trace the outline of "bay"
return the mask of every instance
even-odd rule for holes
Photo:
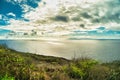
[[[0,44],[8,45],[6,46],[17,51],[23,52],[27,52],[35,54],[51,56],[63,57],[69,59],[82,57],[82,58],[86,57],[95,59],[102,62],[107,62],[116,60],[120,60],[120,40],[71,40],[59,41],[39,40],[0,40]]]

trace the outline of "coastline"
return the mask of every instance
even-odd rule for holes
[[[20,52],[12,50],[2,46],[0,46],[0,79],[9,80],[45,80],[57,80],[55,79],[64,80],[80,80],[78,79],[85,80],[94,80],[97,76],[97,80],[104,80],[108,79],[108,80],[112,78],[113,79],[119,80],[120,78],[120,61],[115,61],[108,63],[101,63],[95,60],[88,58],[77,58],[79,59],[73,58],[72,60],[68,60],[64,58],[60,57],[46,56],[34,54]],[[115,72],[115,76],[114,74]]]
[[[59,40],[61,41],[57,40],[0,40],[0,44],[5,45],[11,49],[21,52],[28,52],[34,54],[49,56],[62,57],[63,57],[70,60],[71,59],[75,56],[76,58],[83,57],[89,57],[96,60],[104,62],[114,61],[115,60],[119,60],[120,58],[119,52],[120,52],[119,46],[120,42],[120,40]]]

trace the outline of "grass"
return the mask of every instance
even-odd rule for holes
[[[120,80],[120,61],[114,61],[110,63],[100,63],[97,61],[92,59],[86,58],[81,58],[77,59],[69,60],[62,58],[58,57],[46,56],[33,54],[27,53],[23,53],[12,50],[2,46],[0,46],[0,80]]]

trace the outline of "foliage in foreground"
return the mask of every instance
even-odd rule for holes
[[[33,54],[26,53],[22,53],[0,46],[0,80],[120,80],[120,61],[116,61],[109,63],[104,63],[100,64],[99,62],[92,59],[85,58],[81,58],[72,60],[67,60],[63,58],[52,57],[48,56],[44,56]]]

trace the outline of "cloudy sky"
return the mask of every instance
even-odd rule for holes
[[[49,31],[54,31],[59,32],[58,28],[62,29],[63,32],[62,33],[69,31],[70,32],[75,32],[75,34],[81,35],[81,33],[86,33],[82,35],[99,35],[101,34],[103,36],[108,35],[112,37],[113,36],[120,36],[120,0],[0,0],[0,35],[4,35],[10,32],[11,31],[19,31],[21,30],[26,31],[36,29],[44,30]]]

